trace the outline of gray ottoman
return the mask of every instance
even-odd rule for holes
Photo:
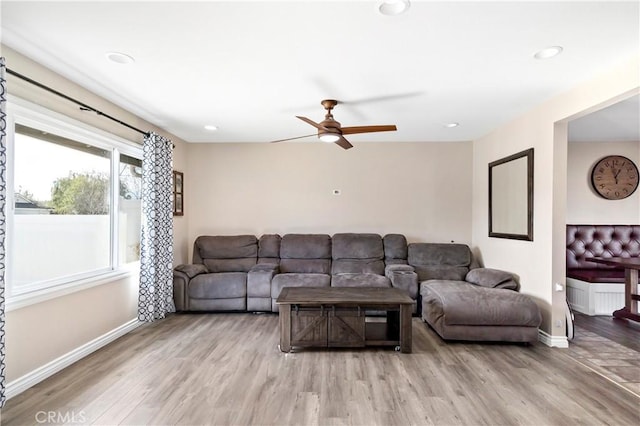
[[[422,318],[445,340],[483,341],[534,342],[538,340],[538,328],[542,320],[539,308],[529,297],[513,290],[485,287],[464,281],[440,280],[429,280],[421,283],[420,293],[422,297]]]

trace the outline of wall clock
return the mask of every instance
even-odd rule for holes
[[[634,162],[624,156],[611,155],[603,158],[597,162],[592,171],[591,176],[591,182],[595,191],[604,198],[612,200],[620,200],[628,197],[638,188],[639,178],[638,169]]]

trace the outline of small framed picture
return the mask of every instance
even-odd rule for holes
[[[183,172],[173,171],[173,195],[174,201],[173,216],[184,216],[184,181]]]

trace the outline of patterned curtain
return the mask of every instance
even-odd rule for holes
[[[142,176],[142,219],[140,283],[138,309],[138,317],[140,321],[151,322],[165,317],[166,313],[175,311],[173,300],[173,220],[172,157],[173,145],[170,140],[154,133],[150,133],[145,136],[143,147]]]
[[[6,99],[5,58],[0,57],[0,410],[4,405],[6,400],[5,395],[5,293],[5,254],[6,218],[5,210],[6,204]]]

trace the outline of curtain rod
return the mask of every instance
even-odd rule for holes
[[[79,105],[81,110],[94,112],[98,115],[109,119],[119,124],[144,135],[148,135],[149,133],[141,130],[122,121],[117,119],[94,108],[69,96],[62,93],[45,85],[12,70],[8,68],[6,68],[7,73],[23,80],[42,89],[54,94],[78,105]]]

